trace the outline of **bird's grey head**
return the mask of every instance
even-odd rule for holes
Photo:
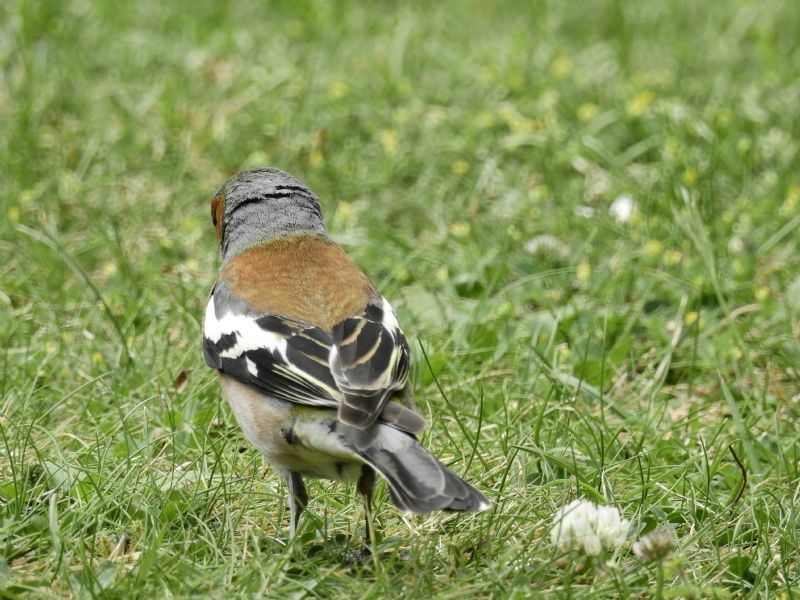
[[[228,180],[217,192],[211,206],[212,218],[220,245],[223,261],[254,245],[289,235],[300,233],[312,233],[327,235],[318,197],[306,186],[290,174],[275,168],[256,168],[240,172]]]

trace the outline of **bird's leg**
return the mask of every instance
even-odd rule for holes
[[[372,524],[372,498],[375,480],[375,472],[369,465],[363,465],[360,476],[357,483],[357,490],[362,497],[365,509],[365,531],[367,551],[372,551],[375,547],[375,539]]]
[[[288,471],[284,476],[287,485],[290,507],[290,518],[289,537],[290,541],[294,539],[298,526],[301,514],[306,507],[308,502],[308,497],[306,489],[299,473],[292,471]]]

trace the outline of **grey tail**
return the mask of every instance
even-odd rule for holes
[[[483,494],[448,469],[424,448],[414,437],[387,425],[379,424],[366,431],[347,426],[346,441],[387,482],[393,502],[400,511],[419,514],[440,510],[449,511],[480,511],[488,509],[491,505]]]
[[[380,421],[388,424],[398,429],[415,435],[420,433],[427,428],[427,423],[419,414],[397,402],[393,401],[389,401],[385,405],[379,417]]]

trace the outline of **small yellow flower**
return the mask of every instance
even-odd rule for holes
[[[716,115],[717,121],[720,125],[724,126],[728,124],[732,119],[734,115],[733,111],[729,107],[724,107],[719,110]]]
[[[325,162],[324,155],[320,148],[316,147],[310,151],[308,158],[308,162],[309,166],[313,168],[321,165]]]
[[[591,264],[587,261],[581,261],[577,266],[576,274],[577,278],[580,282],[585,282],[589,280],[591,273]]]
[[[516,107],[509,103],[504,103],[498,111],[498,114],[508,127],[511,133],[518,135],[528,134],[540,128],[540,124],[537,120],[526,117],[519,112]]]
[[[577,112],[577,117],[583,122],[589,122],[596,118],[599,113],[599,108],[596,104],[592,103],[584,103],[578,107]]]
[[[550,67],[550,74],[558,78],[561,78],[568,74],[571,70],[572,66],[571,60],[567,57],[563,55],[558,55],[553,61]]]
[[[245,166],[252,167],[260,166],[271,162],[267,154],[264,151],[258,150],[250,154],[245,161]]]
[[[20,192],[19,197],[19,201],[22,206],[29,204],[36,199],[40,192],[36,189],[27,189]]]
[[[347,201],[342,201],[337,205],[336,212],[336,219],[341,221],[345,221],[349,220],[352,216],[354,212],[353,207],[351,203]]]
[[[116,263],[112,261],[105,261],[101,267],[101,272],[105,277],[109,277],[117,273],[118,268]]]
[[[663,250],[663,244],[659,240],[651,239],[646,242],[645,249],[646,254],[651,257],[655,257],[660,256]]]
[[[399,283],[404,284],[408,283],[411,278],[409,270],[405,266],[401,266],[396,273],[395,278]]]
[[[764,301],[768,299],[770,295],[770,289],[765,286],[761,286],[756,289],[754,293],[754,297],[760,302]]]
[[[683,322],[685,326],[689,326],[696,322],[699,317],[699,313],[695,311],[688,311],[684,316]]]
[[[436,270],[436,276],[437,280],[443,283],[449,281],[449,271],[447,266],[443,266]]]
[[[681,262],[683,256],[681,252],[673,249],[665,251],[664,257],[664,261],[665,265],[669,266],[673,266]]]
[[[800,186],[795,185],[790,188],[784,201],[779,210],[780,216],[793,216],[796,212],[798,205],[800,202]]]
[[[667,136],[664,142],[664,148],[665,154],[671,158],[677,156],[680,150],[681,145],[679,140],[674,136]]]
[[[519,73],[513,73],[509,75],[508,80],[509,87],[513,90],[519,90],[523,88],[525,81],[524,77]]]
[[[563,361],[567,360],[571,355],[572,352],[570,348],[567,344],[562,344],[557,347],[558,353],[559,358]]]
[[[379,135],[380,142],[386,155],[393,156],[397,151],[399,142],[398,141],[398,136],[395,130],[388,129],[386,130],[382,130]]]
[[[696,169],[692,168],[688,168],[682,173],[681,179],[684,185],[690,186],[694,184],[697,180],[698,176]]]
[[[741,154],[746,154],[750,149],[752,145],[752,140],[748,137],[744,136],[740,137],[736,144],[737,151]]]
[[[337,81],[330,84],[327,89],[327,94],[330,99],[339,99],[347,95],[349,89],[346,83],[339,81]]]
[[[296,39],[302,36],[305,31],[305,26],[302,20],[296,19],[288,23],[284,28],[284,30],[288,37],[292,39]]]
[[[16,206],[12,206],[7,209],[6,213],[8,220],[12,222],[18,222],[20,217],[20,208]]]
[[[497,307],[496,312],[496,317],[505,317],[513,315],[515,312],[515,307],[513,303],[507,301],[502,303]]]
[[[655,97],[653,91],[648,90],[641,91],[628,101],[626,105],[626,112],[633,117],[637,117],[643,114],[651,105]]]
[[[470,167],[466,161],[460,159],[455,161],[454,161],[452,165],[452,172],[458,175],[462,175],[468,172]]]
[[[451,234],[456,237],[464,237],[468,235],[471,231],[471,227],[469,223],[463,222],[456,222],[451,224],[449,228]]]
[[[181,229],[185,231],[194,231],[200,229],[201,225],[197,219],[192,217],[186,217],[181,220],[180,225]]]

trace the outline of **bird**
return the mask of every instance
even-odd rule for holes
[[[410,349],[391,304],[375,288],[366,275],[328,235],[319,197],[291,174],[272,167],[246,169],[227,180],[212,198],[211,215],[221,253],[221,266],[204,313],[202,342],[205,361],[217,374],[222,393],[246,438],[286,482],[290,508],[289,539],[293,539],[309,499],[303,478],[318,478],[355,483],[364,504],[367,545],[372,538],[371,513],[376,474],[386,482],[392,502],[401,512],[419,514],[437,511],[485,511],[491,504],[484,495],[437,460],[417,439],[428,423],[415,409],[409,383]]]

